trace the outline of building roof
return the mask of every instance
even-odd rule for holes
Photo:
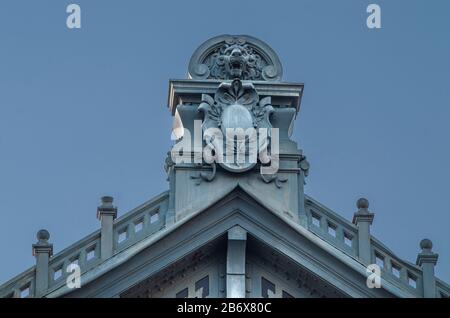
[[[122,243],[115,246],[114,256],[102,262],[98,259],[98,255],[89,263],[81,262],[82,278],[82,284],[88,284],[130,260],[144,250],[149,249],[172,233],[184,227],[201,214],[222,202],[234,194],[243,197],[250,198],[271,213],[288,228],[294,231],[300,237],[307,240],[317,248],[322,250],[337,260],[362,277],[366,277],[366,266],[362,264],[352,250],[313,227],[311,223],[306,228],[291,220],[269,204],[247,185],[239,184],[234,187],[203,203],[203,206],[190,207],[185,212],[187,216],[181,220],[169,226],[165,226],[163,222],[155,222],[155,224],[148,224],[144,231],[143,235],[130,237]],[[121,228],[125,228],[149,213],[159,213],[161,220],[163,220],[168,208],[168,192],[164,192],[116,219],[114,223],[114,230],[117,234]],[[100,232],[96,231],[54,255],[50,260],[50,268],[58,268],[59,264],[68,264],[73,257],[81,256],[92,245],[99,244]],[[313,210],[313,211],[351,232],[355,230],[355,226],[350,222],[308,196],[305,204]],[[417,297],[417,293],[404,282],[386,273],[382,276],[384,289],[398,297]],[[0,296],[4,297],[13,289],[33,282],[34,266],[0,286]],[[378,240],[372,237],[373,242],[378,252],[390,257],[399,265],[419,276],[421,275],[421,268],[399,258]],[[71,292],[66,285],[64,279],[52,282],[45,297],[61,297]],[[438,288],[444,295],[450,295],[450,286],[439,279],[437,282]]]

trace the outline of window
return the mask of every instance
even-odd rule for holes
[[[320,227],[320,219],[321,219],[319,215],[313,213],[311,216],[312,220],[312,224],[315,226]]]
[[[62,266],[59,267],[54,270],[53,279],[56,280],[60,278],[61,276],[62,278]]]
[[[392,264],[392,273],[395,277],[400,278],[400,267],[397,265],[393,263]]]
[[[207,298],[205,297],[209,296],[209,276],[206,276],[204,277],[195,283],[195,298]]]
[[[336,227],[337,229],[336,225],[332,224],[333,223],[328,223],[328,234],[335,238],[336,236]]]
[[[377,253],[375,253],[375,261],[378,266],[382,269],[384,269],[384,257],[380,255]]]
[[[24,287],[20,289],[20,298],[26,298],[30,296],[30,285],[28,285],[24,286]]]
[[[89,261],[95,258],[95,246],[94,246],[90,248],[86,251],[86,260]]]
[[[411,274],[408,274],[408,285],[413,288],[416,288],[417,286],[417,281],[416,277]]]
[[[176,294],[176,298],[188,298],[188,288],[186,288]]]
[[[156,223],[159,219],[159,212],[155,212],[151,214],[150,217],[150,222],[151,224]]]
[[[265,298],[273,298],[273,297],[275,294],[275,284],[274,284],[265,278],[263,277],[261,277],[261,287],[262,297]]]
[[[71,265],[72,264],[79,265],[79,260],[78,256],[73,258],[70,260]]]
[[[121,243],[125,241],[126,240],[128,236],[126,228],[124,229],[122,229],[118,234],[118,243]]]
[[[344,244],[348,246],[348,247],[352,247],[353,239],[353,237],[349,234],[344,232]]]
[[[135,233],[136,233],[140,232],[143,228],[143,219],[139,219],[141,220],[136,221],[134,225],[134,229]]]

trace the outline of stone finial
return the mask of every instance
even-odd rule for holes
[[[369,206],[369,201],[365,198],[360,198],[358,199],[356,204],[358,209],[361,210],[367,211]]]
[[[370,227],[372,223],[375,215],[368,210],[369,205],[369,201],[365,198],[359,198],[356,203],[358,210],[353,217],[352,223],[358,227],[358,256],[364,263],[369,264],[371,263],[371,242]]]
[[[101,199],[101,204],[97,209],[97,217],[100,219],[102,215],[112,215],[114,219],[115,218],[117,217],[117,208],[113,206],[113,197],[109,196],[103,196]]]
[[[423,278],[423,294],[425,298],[432,298],[436,297],[436,281],[434,272],[434,268],[437,263],[439,254],[433,252],[432,249],[433,245],[431,240],[427,239],[422,239],[420,242],[420,248],[423,250],[417,255],[416,264],[422,268]]]
[[[109,196],[103,196],[101,199],[101,205],[97,209],[97,217],[101,222],[101,248],[100,246],[101,254],[101,259],[105,260],[113,255],[114,242],[113,244],[114,234],[113,228],[114,220],[117,216],[117,208],[113,204],[113,197]]]
[[[431,240],[426,238],[420,241],[420,247],[422,251],[418,254],[416,264],[420,266],[424,263],[432,263],[434,266],[437,262],[438,258],[438,254],[433,252],[432,250],[433,244]]]
[[[114,199],[112,198],[114,197],[108,196],[104,196],[101,198],[102,206],[109,207],[111,207]]]
[[[49,284],[48,280],[49,278],[49,260],[53,253],[53,245],[48,242],[50,234],[46,229],[42,229],[37,232],[36,237],[38,241],[32,245],[33,256],[37,257],[36,258],[35,275],[35,286],[34,297],[41,297],[45,293],[48,288]]]
[[[50,237],[50,233],[45,229],[42,229],[37,232],[36,236],[38,240],[38,242],[47,243]]]
[[[50,237],[50,234],[46,229],[42,229],[37,232],[36,237],[38,241],[34,244],[32,245],[33,249],[33,253],[34,257],[37,253],[46,253],[50,255],[51,256],[53,252],[53,245],[48,242],[48,241]]]
[[[420,247],[422,250],[422,252],[431,252],[433,245],[432,241],[426,238],[420,241]]]
[[[368,210],[369,206],[369,202],[368,199],[364,198],[359,198],[356,203],[358,210],[354,215],[353,220],[352,222],[356,225],[358,224],[357,223],[362,221],[367,222],[369,222],[369,224],[372,224],[374,216],[375,215]]]

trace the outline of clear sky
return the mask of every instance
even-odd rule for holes
[[[278,53],[283,64],[285,81],[305,83],[304,97],[293,138],[298,141],[312,165],[305,192],[350,220],[356,209],[355,202],[361,196],[368,197],[375,219],[371,231],[400,257],[415,263],[420,239],[427,237],[434,241],[434,250],[440,254],[436,272],[439,277],[450,283],[450,87],[450,1],[364,1],[235,1],[105,1],[99,0],[43,1],[1,0],[0,7],[0,238],[1,243],[0,284],[34,264],[31,249],[37,229],[48,228],[56,252],[97,229],[96,208],[102,195],[113,195],[120,215],[168,188],[163,165],[166,153],[170,147],[171,117],[167,107],[168,78],[186,78],[188,60],[193,52],[203,41],[220,34],[248,34],[264,40]],[[70,31],[66,26],[66,6],[70,3],[80,4],[82,11],[82,29]],[[381,6],[382,29],[370,31],[366,26],[366,6],[374,2]]]

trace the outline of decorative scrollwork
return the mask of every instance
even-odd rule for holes
[[[209,182],[213,181],[215,177],[216,173],[216,165],[214,162],[211,164],[212,168],[212,172],[209,173],[203,172],[198,173],[196,176],[191,176],[191,179],[195,179],[196,181],[196,185],[200,185],[202,181],[203,180]]]
[[[269,175],[260,174],[261,178],[265,183],[269,183],[274,182],[275,186],[280,189],[282,187],[282,183],[288,182],[286,181],[289,179],[285,178],[281,178],[277,175],[279,174]]]
[[[306,156],[302,155],[302,156],[299,162],[299,167],[304,173],[305,177],[307,177],[309,173],[310,165],[307,159],[306,160]]]
[[[266,81],[277,81],[281,79],[282,71],[281,64],[276,54],[268,45],[261,41],[249,36],[236,36],[224,35],[210,39],[199,47],[192,57],[189,66],[189,73],[192,78],[197,79],[217,79],[222,80],[233,79]]]
[[[252,83],[244,83],[236,78],[231,83],[227,82],[221,83],[216,93],[213,98],[206,94],[202,95],[202,101],[198,109],[204,116],[202,127],[204,140],[208,149],[212,153],[221,154],[225,153],[225,148],[233,149],[234,153],[242,153],[246,151],[240,148],[247,148],[249,140],[245,139],[235,142],[234,136],[228,134],[233,134],[237,128],[246,131],[249,129],[254,129],[254,135],[245,137],[257,139],[257,144],[254,145],[258,154],[265,153],[270,144],[271,132],[270,114],[272,114],[273,110],[270,97],[260,99]],[[225,169],[232,172],[241,172],[246,171],[255,166],[256,161],[248,161],[243,162],[235,161],[231,163],[229,162],[218,161],[219,165]],[[265,136],[255,129],[264,128],[266,133]],[[219,128],[221,132],[220,136],[216,134],[218,131],[210,128]],[[245,153],[246,159],[250,158],[248,153]]]

